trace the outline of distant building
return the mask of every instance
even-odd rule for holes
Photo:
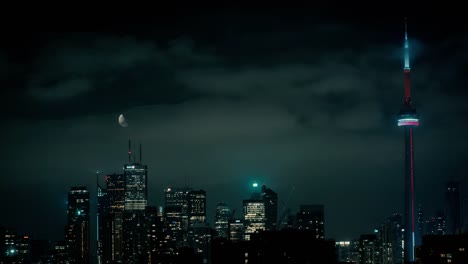
[[[459,182],[449,182],[446,184],[445,199],[445,208],[446,224],[446,228],[447,234],[453,235],[459,233],[461,230],[461,210],[460,197]]]
[[[468,263],[468,234],[462,235],[431,235],[423,237],[423,243],[421,249],[419,258],[421,261],[421,263]]]
[[[51,260],[49,261],[43,261],[46,263],[57,263],[61,264],[72,263],[70,258],[68,257],[67,248],[67,241],[57,241],[53,247],[53,248],[48,257],[47,260]],[[76,262],[79,263],[81,262]]]
[[[297,221],[296,220],[297,214],[291,213],[291,212],[290,208],[286,208],[281,215],[279,220],[277,229],[279,230],[284,229],[294,229],[297,227],[296,223]]]
[[[191,189],[187,188],[173,188],[169,187],[164,190],[165,199],[164,216],[167,227],[167,233],[169,237],[169,241],[173,247],[182,247],[188,245],[187,236],[188,229],[189,223],[189,201],[188,196]]]
[[[369,263],[376,264],[380,264],[381,256],[380,248],[378,240],[376,235],[374,234],[368,234],[364,235],[361,235],[359,242],[360,242],[360,263],[366,264]]]
[[[386,223],[390,229],[391,242],[392,250],[392,255],[393,263],[402,263],[403,257],[403,251],[404,231],[402,221],[402,215],[397,213],[395,213],[386,220]]]
[[[136,160],[135,155],[133,155],[133,161],[131,155],[131,145],[129,140],[129,162],[123,166],[125,185],[125,198],[123,216],[123,223],[122,227],[123,233],[123,245],[122,260],[126,263],[139,263],[148,261],[149,255],[148,242],[147,217],[146,219],[148,200],[148,167],[142,163],[142,158],[141,143],[140,146],[140,150],[139,161]]]
[[[197,223],[201,223],[202,224],[206,223],[206,191],[202,190],[193,190],[188,193],[188,206],[189,222],[189,226],[191,226]]]
[[[297,220],[297,229],[311,230],[315,234],[316,238],[324,239],[324,205],[300,205],[300,209],[297,215],[296,222]]]
[[[216,210],[215,219],[215,223],[214,227],[216,232],[216,237],[221,237],[228,238],[229,234],[229,221],[231,220],[232,216],[232,212],[230,208],[228,207],[226,203],[222,202],[217,205]]]
[[[67,224],[65,234],[67,255],[70,263],[90,263],[90,204],[89,200],[90,195],[86,187],[72,187],[68,194]]]
[[[337,253],[337,258],[338,262],[353,262],[352,255],[352,246],[351,241],[336,241],[335,244],[336,249]]]
[[[214,235],[214,230],[207,223],[197,222],[192,224],[189,228],[188,235],[188,239],[189,247],[193,248],[195,253],[201,256],[203,260],[203,263],[207,263],[210,259],[211,247],[211,241]]]
[[[147,235],[146,239],[145,248],[146,252],[145,256],[149,258],[143,261],[147,263],[154,263],[154,261],[162,258],[170,253],[167,242],[164,232],[164,220],[162,214],[162,207],[147,206],[145,213],[145,219],[144,223]]]
[[[240,219],[232,219],[229,221],[228,228],[228,232],[229,230],[228,236],[229,240],[234,241],[240,241],[244,240],[244,232],[245,228],[244,221]]]
[[[336,263],[337,258],[335,248],[335,241],[329,241],[315,238],[315,233],[310,230],[303,230],[283,229],[285,230],[267,231],[252,234],[249,241],[231,241],[220,238],[213,240],[212,261],[213,264],[250,263],[248,264],[265,263],[316,263],[327,264]]]
[[[463,199],[463,203],[462,207],[463,207],[462,213],[463,223],[463,231],[464,233],[468,233],[468,195],[465,195]]]
[[[250,199],[248,200],[243,200],[244,223],[245,227],[244,232],[244,240],[250,240],[250,235],[265,230],[265,221],[266,223],[265,214],[265,204],[263,200],[254,200]]]
[[[446,218],[443,212],[441,211],[436,212],[436,213],[434,217],[432,217],[430,224],[430,234],[435,235],[445,235],[447,234],[446,229]]]
[[[277,193],[272,190],[264,185],[262,185],[262,199],[265,205],[265,229],[268,230],[276,230],[277,220],[278,222],[278,197]]]
[[[31,241],[28,235],[18,235],[16,228],[0,227],[0,263],[31,263]]]
[[[421,202],[418,205],[418,220],[417,218],[418,226],[418,233],[419,235],[415,238],[417,239],[416,244],[417,245],[421,245],[422,241],[421,240],[423,235],[425,231],[425,224],[424,213]]]
[[[393,258],[393,247],[395,246],[393,243],[394,240],[393,235],[391,224],[386,222],[382,224],[378,230],[378,239],[380,250],[380,264],[392,264],[394,263]]]
[[[99,173],[97,173],[97,225],[96,223],[97,229],[97,248],[96,252],[97,258],[97,264],[106,263],[105,259],[111,259],[107,256],[104,256],[104,252],[109,253],[111,252],[110,247],[105,249],[104,248],[104,243],[106,246],[110,245],[109,241],[104,242],[104,240],[110,240],[110,229],[108,224],[109,220],[109,200],[107,196],[107,190],[99,185]]]
[[[135,163],[126,164],[124,167],[125,189],[125,203],[124,205],[125,211],[144,211],[147,205],[147,196],[148,198],[147,189],[147,166],[139,163],[133,162]]]
[[[106,184],[106,188],[102,188],[98,184],[98,260],[102,263],[121,262],[124,248],[123,230],[125,195],[125,178],[123,174],[111,174],[104,177]]]

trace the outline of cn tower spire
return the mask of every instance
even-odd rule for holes
[[[404,45],[404,69],[403,67],[404,75],[404,93],[405,91],[404,103],[408,106],[412,105],[411,104],[411,98],[410,79],[410,75],[409,48],[409,44],[407,30],[407,22],[405,17],[405,24]]]
[[[405,72],[406,70],[408,71],[410,70],[409,55],[409,47],[407,31],[407,21],[405,16],[405,31],[404,48],[404,68]]]

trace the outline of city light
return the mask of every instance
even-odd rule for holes
[[[398,126],[418,126],[419,124],[419,119],[415,118],[403,118],[398,120]]]

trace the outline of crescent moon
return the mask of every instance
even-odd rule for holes
[[[118,119],[118,123],[123,127],[127,127],[128,125],[128,124],[124,116],[122,115],[124,114],[121,114]]]

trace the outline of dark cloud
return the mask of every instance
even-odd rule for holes
[[[161,204],[163,187],[186,185],[207,189],[210,220],[216,203],[227,200],[241,214],[241,200],[248,196],[248,184],[253,180],[264,182],[279,192],[281,205],[297,210],[299,203],[325,203],[327,237],[352,238],[369,231],[386,217],[403,208],[403,133],[395,124],[395,116],[402,101],[403,79],[401,68],[401,31],[391,33],[379,31],[377,26],[358,27],[356,23],[320,23],[305,19],[277,22],[248,16],[241,20],[231,17],[219,18],[212,28],[192,26],[192,33],[179,31],[170,38],[149,34],[64,34],[59,38],[53,37],[37,52],[24,75],[24,89],[18,89],[15,100],[5,103],[14,118],[4,123],[4,173],[13,177],[2,177],[0,186],[22,186],[17,193],[2,191],[2,197],[28,197],[41,196],[54,224],[47,228],[57,236],[61,235],[64,211],[61,204],[70,185],[88,185],[94,193],[95,174],[97,170],[107,173],[119,172],[126,159],[127,138],[143,143],[143,162],[149,165],[151,204]],[[412,79],[415,103],[421,114],[422,125],[416,131],[416,164],[421,198],[429,213],[442,205],[442,183],[447,179],[459,177],[466,170],[467,142],[464,137],[467,127],[463,118],[468,112],[466,105],[467,95],[460,68],[466,61],[466,53],[456,36],[441,42],[420,40],[416,31],[411,37],[414,58]],[[25,198],[7,208],[11,213],[16,207],[27,208],[32,215],[39,215],[35,205]],[[123,128],[118,125],[117,119],[123,112],[130,126]],[[3,221],[13,223],[16,216],[11,214]],[[260,22],[247,26],[249,20]],[[206,25],[203,18],[197,25]]]

